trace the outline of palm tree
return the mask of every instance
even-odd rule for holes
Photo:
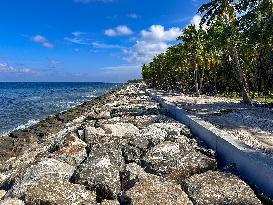
[[[235,0],[212,0],[208,3],[204,4],[200,7],[198,11],[203,15],[201,22],[201,24],[205,24],[205,23],[209,26],[213,25],[216,21],[220,19],[224,20],[227,26],[227,31],[231,35],[225,35],[227,38],[227,47],[230,54],[234,62],[237,71],[242,89],[243,102],[248,103],[246,104],[251,104],[251,100],[249,94],[249,88],[248,84],[242,65],[241,66],[238,50],[239,44],[238,40],[240,36],[238,28],[238,21]]]

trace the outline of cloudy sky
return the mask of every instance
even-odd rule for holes
[[[153,56],[166,50],[168,46],[176,43],[175,38],[180,35],[183,28],[191,23],[198,23],[200,17],[196,15],[196,10],[206,0],[78,0],[0,0],[0,81],[54,81],[123,82],[129,79],[141,77],[141,65],[150,61]]]

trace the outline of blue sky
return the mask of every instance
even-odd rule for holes
[[[0,81],[52,81],[121,82],[141,76],[141,65],[150,61],[154,55],[165,51],[168,46],[177,43],[175,40],[185,26],[191,23],[197,23],[201,19],[195,14],[198,7],[206,0],[78,0],[0,0],[0,7]]]

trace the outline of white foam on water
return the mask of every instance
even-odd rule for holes
[[[38,123],[39,122],[41,121],[36,119],[32,119],[27,122],[28,123],[22,124],[13,129],[12,130],[1,133],[0,132],[0,136],[4,136],[8,135],[12,132],[19,129],[25,129],[29,127]]]

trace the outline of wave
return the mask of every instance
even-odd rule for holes
[[[27,122],[27,123],[19,125],[20,126],[15,127],[15,128],[8,131],[1,133],[0,131],[0,136],[6,136],[10,134],[12,132],[16,130],[23,129],[25,129],[29,127],[38,123],[39,122],[41,121],[36,119],[32,119]]]

